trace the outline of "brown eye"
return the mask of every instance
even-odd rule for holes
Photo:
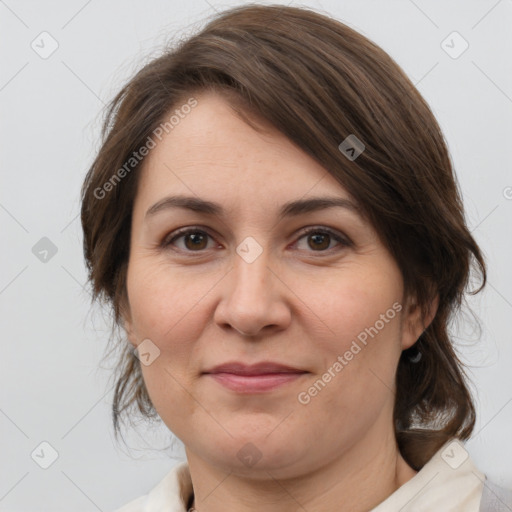
[[[328,248],[330,244],[330,235],[325,233],[315,233],[308,236],[310,241],[309,246],[313,249],[318,249],[322,250]]]
[[[351,245],[350,241],[339,234],[326,228],[318,229],[320,228],[309,228],[302,232],[302,236],[298,239],[307,238],[307,247],[314,252],[327,252],[333,247],[330,247],[332,241],[338,242],[339,248],[347,247]]]
[[[207,248],[208,238],[211,238],[209,234],[204,231],[196,229],[187,229],[176,232],[173,237],[163,242],[163,248],[172,245],[178,245],[178,249],[191,252],[198,252]],[[183,239],[184,244],[180,247],[175,241]]]
[[[207,239],[208,235],[200,232],[195,232],[184,235],[185,245],[187,248],[192,250],[205,248],[205,241],[207,245]]]

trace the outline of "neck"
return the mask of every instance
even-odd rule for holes
[[[393,431],[383,440],[381,430],[379,435],[369,435],[331,462],[323,466],[314,468],[305,474],[295,474],[287,478],[275,479],[269,471],[263,471],[263,475],[256,478],[241,476],[233,471],[222,471],[216,466],[210,465],[187,449],[187,457],[195,494],[193,510],[199,512],[252,512],[264,510],[270,512],[283,512],[293,510],[314,510],[318,512],[364,512],[370,510],[383,501],[416,474],[401,456],[397,448]]]

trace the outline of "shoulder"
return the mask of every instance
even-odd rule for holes
[[[153,512],[162,510],[166,510],[170,512],[181,511],[187,502],[190,495],[193,491],[189,470],[187,462],[181,462],[171,469],[165,476],[156,486],[152,488],[148,494],[139,497],[127,503],[120,508],[117,509],[113,512]]]
[[[480,506],[480,512],[510,512],[512,509],[512,490],[498,486],[497,484],[487,478],[486,479],[483,488]]]

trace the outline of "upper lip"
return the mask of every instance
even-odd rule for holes
[[[214,367],[204,372],[208,374],[223,373],[228,373],[240,375],[257,375],[279,373],[305,373],[305,370],[304,370],[279,363],[269,361],[265,361],[249,365],[239,362],[228,362]]]

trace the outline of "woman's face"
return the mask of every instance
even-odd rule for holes
[[[403,281],[398,267],[372,228],[350,204],[353,200],[342,186],[322,167],[275,130],[262,136],[238,118],[219,95],[207,94],[197,96],[198,104],[147,155],[134,207],[127,284],[129,307],[125,325],[131,344],[141,345],[140,356],[144,380],[155,408],[169,429],[186,444],[187,453],[229,471],[271,471],[274,476],[284,477],[309,472],[365,444],[367,450],[374,449],[393,432],[392,419],[396,367],[401,351],[415,342],[421,331],[416,312],[403,303]],[[211,374],[216,366],[236,362],[247,366],[268,361],[295,369],[293,374],[276,367],[255,369],[258,375],[235,375],[233,367]],[[215,203],[218,213],[161,202],[170,197],[187,197],[197,205],[204,201]],[[310,208],[313,197],[341,200],[342,206]],[[188,234],[177,233],[186,227]]]

